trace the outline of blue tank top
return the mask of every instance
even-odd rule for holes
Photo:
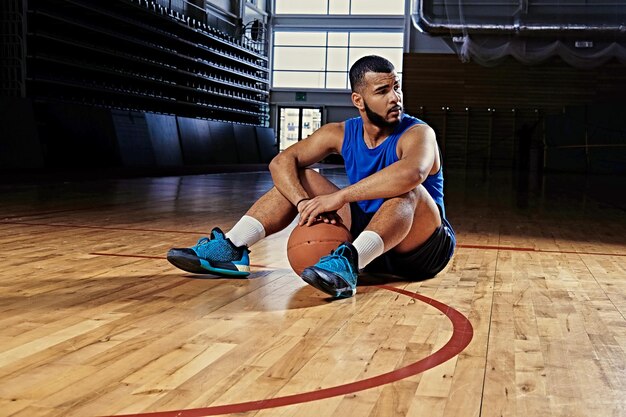
[[[403,133],[410,127],[416,124],[424,124],[424,122],[404,113],[401,121],[391,135],[381,144],[372,150],[366,146],[363,136],[363,122],[361,117],[352,118],[345,121],[345,130],[342,151],[346,172],[351,184],[356,183],[362,179],[367,177],[398,161],[397,144]],[[422,184],[440,208],[442,213],[442,217],[446,219],[443,197],[443,173],[441,167],[436,174],[430,175]],[[375,213],[383,203],[384,199],[358,201],[358,204],[365,213]]]

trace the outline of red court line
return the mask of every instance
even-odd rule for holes
[[[542,253],[548,253],[571,254],[586,255],[609,256],[619,256],[621,257],[626,256],[626,254],[605,253],[589,252],[566,251],[560,250],[553,250],[539,249],[524,247],[491,246],[487,245],[479,245],[461,244],[457,244],[457,248],[469,248],[489,250],[517,251],[535,252]]]
[[[204,234],[208,235],[208,232],[186,231],[175,230],[155,229],[128,228],[97,226],[77,225],[72,225],[52,223],[19,222],[5,221],[0,221],[0,224],[19,225],[35,226],[56,227],[75,228],[79,229],[82,228],[86,229],[105,230],[123,231],[146,232],[173,233],[201,235]]]
[[[122,204],[120,203],[111,203],[103,204],[78,207],[67,209],[60,209],[38,212],[22,214],[23,215],[13,215],[5,217],[4,220],[16,219],[28,217],[36,217],[63,213],[83,211],[94,210],[101,210],[104,208],[118,207],[123,205],[126,206],[129,204],[143,203],[143,200],[138,200],[136,201],[130,201]],[[171,199],[169,198],[168,198],[154,200],[157,202],[166,201],[171,201]]]
[[[482,245],[457,244],[456,246],[459,248],[472,248],[476,249],[495,250],[500,250],[521,251],[535,251],[535,248],[517,247],[496,246]]]
[[[61,209],[45,211],[42,212],[28,213],[20,215],[15,215],[9,216],[4,218],[5,220],[16,219],[27,217],[33,217],[44,216],[54,214],[83,211],[92,210],[101,210],[102,208],[119,206],[119,203],[112,203],[108,204],[104,204],[96,206],[89,206],[77,207],[69,209]]]
[[[622,257],[626,256],[626,254],[601,253],[591,252],[578,252],[574,251],[552,250],[548,250],[536,249],[535,252],[549,253],[570,254],[587,255],[608,256],[618,256]]]
[[[19,222],[4,221],[0,220],[0,224],[20,225],[53,227],[80,228],[99,230],[108,230],[134,232],[147,232],[170,233],[201,235],[208,235],[208,232],[188,231],[157,229],[129,228],[112,227],[62,224],[49,223]],[[607,256],[617,256],[624,257],[626,254],[603,253],[589,252],[566,251],[558,250],[546,250],[527,247],[519,247],[497,246],[483,245],[457,244],[457,248],[469,248],[489,250],[518,251],[545,253],[573,254],[584,255]],[[145,256],[137,255],[137,257],[147,257]]]
[[[453,326],[453,333],[450,339],[442,348],[423,359],[402,368],[380,375],[351,383],[314,391],[262,400],[193,409],[119,415],[114,417],[200,417],[224,414],[240,413],[249,411],[267,409],[309,402],[354,393],[398,381],[420,373],[446,362],[464,350],[473,338],[473,328],[469,320],[461,313],[453,308],[433,299],[416,293],[386,285],[382,285],[377,287],[408,296],[426,303],[437,309],[449,318]]]

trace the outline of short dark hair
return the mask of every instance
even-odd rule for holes
[[[390,61],[382,57],[375,55],[370,55],[361,58],[354,63],[350,69],[349,74],[350,82],[352,91],[355,92],[362,87],[364,77],[367,72],[386,73],[391,73],[396,69]]]

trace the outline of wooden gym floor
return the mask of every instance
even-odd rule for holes
[[[604,417],[626,415],[626,229],[623,178],[548,175],[543,178],[520,178],[510,173],[450,172],[446,176],[447,210],[458,235],[459,246],[452,262],[439,276],[419,283],[365,276],[355,298],[330,302],[324,295],[305,285],[288,267],[285,254],[287,230],[252,246],[253,273],[249,279],[203,279],[172,268],[163,257],[170,246],[190,246],[216,224],[227,230],[271,184],[268,172],[236,173],[178,177],[64,182],[0,187],[0,416],[199,416],[234,413],[244,416],[484,416],[559,416]],[[340,185],[347,180],[340,169],[322,170]]]

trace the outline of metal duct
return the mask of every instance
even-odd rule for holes
[[[435,14],[426,12],[426,6],[434,6],[434,0],[413,0],[411,19],[414,26],[419,30],[433,34],[561,34],[597,34],[615,36],[626,36],[626,4],[613,3],[607,4],[565,4],[561,3],[552,5],[535,3],[530,6],[552,6],[578,12],[578,20],[596,16],[600,18],[610,16],[613,22],[605,24],[579,22],[575,23],[542,23],[530,21],[533,19],[542,18],[546,20],[554,19],[553,15],[530,14],[528,0],[519,0],[519,6],[514,15],[507,15],[497,16],[502,20],[514,21],[511,23],[480,23],[475,21],[480,17],[475,14],[462,17],[463,8],[470,6],[477,8],[481,6],[480,4],[468,2],[464,4],[451,3],[449,9],[460,14],[456,21],[448,15],[433,16]],[[599,7],[615,8],[622,13],[599,13]],[[499,5],[490,5],[486,3],[481,5],[487,10],[493,10]],[[510,9],[514,3],[505,5]],[[468,20],[462,23],[461,19]],[[499,6],[505,6],[501,2]]]

